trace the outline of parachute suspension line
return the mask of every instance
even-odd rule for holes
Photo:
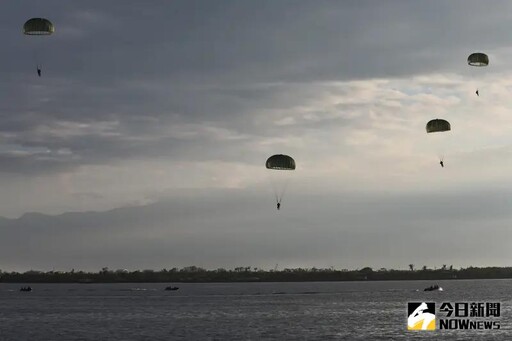
[[[446,147],[444,147],[438,146],[437,153],[438,158],[440,162],[444,162],[445,155],[446,149]]]
[[[36,66],[36,69],[39,65],[38,54],[36,50],[34,48],[33,55],[33,59]]]
[[[40,52],[39,54],[37,47],[33,52],[33,57],[36,68],[36,70],[42,70],[42,66]]]
[[[285,180],[284,185],[280,194],[280,197],[279,202],[281,202],[283,198],[285,193],[286,193],[287,189],[290,179],[288,178],[286,179]]]
[[[280,203],[279,194],[278,186],[277,185],[275,181],[271,178],[269,178],[269,180],[271,184],[273,191],[275,197],[276,203]]]
[[[276,201],[276,203],[281,203],[287,190],[290,181],[289,177],[285,179],[270,179],[270,181],[272,185],[273,190]]]
[[[44,53],[43,46],[44,45],[40,44],[41,46],[37,48],[37,63],[40,69],[42,69],[43,60],[45,59],[45,55],[47,55]]]

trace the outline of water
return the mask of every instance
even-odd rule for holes
[[[167,340],[397,340],[430,339],[463,340],[473,339],[500,340],[512,339],[511,317],[512,313],[512,280],[460,280],[456,281],[437,281],[446,290],[442,292],[422,292],[423,288],[431,285],[434,281],[340,282],[263,283],[210,283],[206,284],[174,283],[181,288],[177,291],[162,291],[166,284],[143,283],[117,284],[31,284],[33,292],[18,292],[19,288],[27,284],[0,284],[0,340]],[[438,304],[444,301],[481,301],[501,302],[501,329],[489,331],[406,331],[407,301],[434,301]]]

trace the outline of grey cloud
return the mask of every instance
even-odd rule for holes
[[[291,195],[285,200],[282,213],[273,211],[271,196],[254,195],[251,191],[192,191],[150,205],[117,209],[105,212],[69,213],[57,216],[27,214],[18,219],[0,220],[0,231],[4,237],[0,242],[0,253],[4,266],[10,269],[47,268],[50,264],[57,269],[78,267],[96,270],[103,266],[141,268],[159,268],[194,264],[211,268],[235,265],[269,266],[279,262],[283,266],[298,263],[316,265],[332,264],[339,268],[361,267],[366,265],[404,268],[410,262],[420,262],[432,266],[448,262],[463,266],[479,264],[502,264],[508,236],[507,221],[512,217],[503,200],[510,196],[510,192],[493,193],[484,191],[450,192],[441,197],[437,194],[384,194],[376,196],[363,194],[329,195],[313,192]],[[474,247],[495,249],[487,255],[471,252]],[[227,207],[228,213],[219,215]]]
[[[0,131],[15,132],[17,137],[6,141],[29,147],[68,148],[81,158],[64,164],[70,165],[106,163],[109,159],[138,158],[162,155],[162,151],[190,156],[199,151],[207,140],[178,141],[164,138],[136,144],[123,137],[146,136],[154,134],[164,125],[191,123],[207,125],[212,123],[260,138],[274,136],[281,131],[270,123],[257,125],[251,116],[267,107],[274,109],[290,107],[298,99],[295,85],[316,81],[335,81],[382,77],[405,77],[432,71],[463,70],[468,46],[481,42],[476,48],[497,49],[505,40],[504,32],[508,32],[506,2],[496,3],[478,16],[472,15],[482,4],[473,2],[426,5],[399,1],[383,4],[371,2],[301,1],[260,2],[242,1],[201,1],[153,2],[149,5],[134,1],[112,2],[108,3],[97,1],[71,5],[49,0],[33,9],[54,21],[58,31],[40,43],[34,44],[20,33],[20,28],[27,15],[26,8],[34,5],[29,1],[19,1],[2,11],[10,14],[0,25],[9,48],[0,58],[7,71],[0,86],[8,95],[0,105]],[[61,121],[88,123],[100,121],[120,121],[119,137],[85,136],[58,139],[52,136],[34,138],[34,131],[42,125],[52,125]],[[233,149],[227,155],[247,150],[249,144],[239,143],[228,146],[221,143],[211,150],[205,151],[196,158],[214,157],[223,148]],[[43,79],[34,78],[32,46],[37,45],[45,61]],[[14,162],[8,166],[5,159],[0,168],[28,171],[22,167],[30,162]],[[316,94],[300,92],[301,100]],[[282,84],[277,86],[262,87],[257,84]]]

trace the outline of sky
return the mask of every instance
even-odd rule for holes
[[[20,0],[0,3],[0,32],[3,44],[0,62],[0,217],[0,270],[56,269],[145,268],[157,269],[194,265],[206,268],[252,266],[268,269],[290,267],[381,268],[408,268],[408,264],[432,267],[509,266],[512,217],[512,114],[512,72],[507,61],[511,59],[512,2],[490,1],[483,11],[481,1],[419,2],[402,1],[192,0],[142,2],[130,0],[76,2]],[[276,211],[271,182],[275,175],[263,165],[272,154],[288,154],[296,160],[297,169],[285,175],[290,179],[280,212]],[[55,24],[55,34],[45,37],[23,36],[22,24],[31,17],[45,17]],[[425,123],[436,117],[449,120],[453,131],[433,136],[425,134]],[[468,67],[466,59],[472,52],[485,52],[491,58],[488,68]],[[41,64],[42,77],[37,77],[36,65]],[[444,157],[445,168],[439,166],[439,157]]]

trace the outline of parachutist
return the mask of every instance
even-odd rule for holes
[[[451,130],[451,126],[449,122],[443,119],[435,119],[429,121],[426,126],[426,130],[427,134],[429,134],[447,132]],[[440,161],[440,165],[444,168],[443,157],[444,159],[444,154],[438,154],[438,157]]]
[[[295,161],[293,158],[287,155],[279,154],[275,154],[267,159],[265,164],[267,169],[272,171],[272,173],[276,172],[275,176],[278,176],[274,180],[282,179],[280,180],[289,179],[281,177],[281,176],[285,175],[286,171],[292,171],[296,169]],[[275,202],[277,203],[277,210],[280,210],[281,202],[287,188],[288,181],[281,182],[271,181],[273,182],[272,186],[274,187]]]
[[[487,67],[489,64],[489,58],[485,53],[477,52],[468,56],[467,61],[469,66],[476,67]],[[479,96],[479,92],[477,88],[476,93],[477,96]]]
[[[48,36],[54,33],[55,29],[53,24],[47,19],[43,18],[32,18],[27,20],[23,26],[23,31],[24,35],[33,36]],[[41,70],[39,61],[36,61],[36,65],[37,71],[38,76],[41,77],[42,70]]]

